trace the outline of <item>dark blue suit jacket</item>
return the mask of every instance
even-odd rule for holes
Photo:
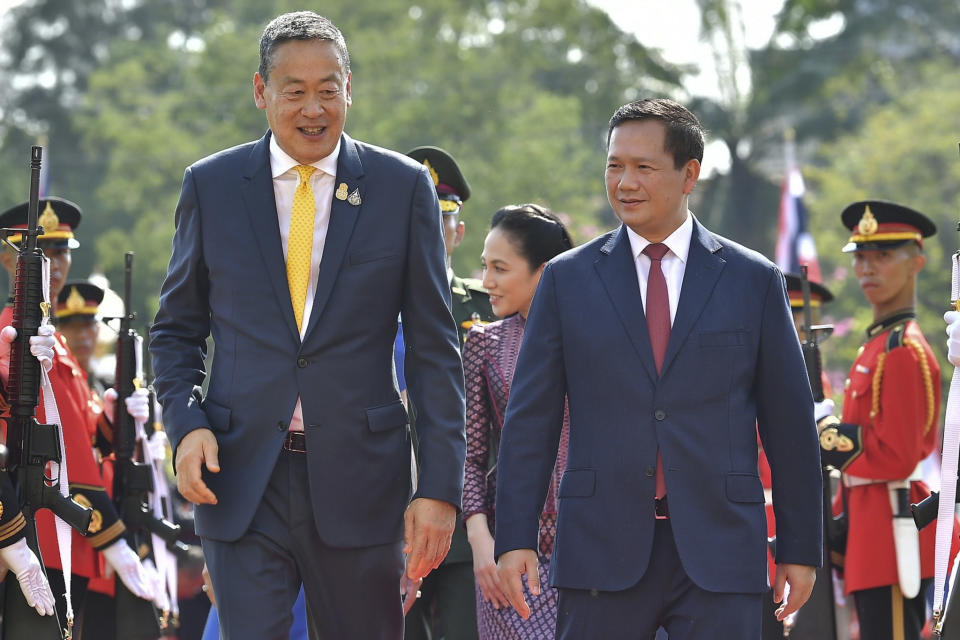
[[[202,426],[213,430],[220,446],[220,474],[203,473],[219,504],[198,506],[195,523],[199,535],[222,540],[236,540],[249,526],[276,461],[298,396],[302,399],[312,504],[320,537],[331,546],[356,547],[390,543],[402,537],[402,515],[411,495],[409,422],[397,390],[392,354],[398,315],[402,316],[406,339],[407,383],[418,410],[420,469],[417,495],[460,505],[465,451],[463,377],[446,273],[440,215],[434,188],[425,168],[406,157],[343,136],[336,179],[363,199],[359,206],[334,198],[310,321],[302,343],[294,319],[285,270],[270,167],[269,132],[262,139],[205,158],[186,170],[177,211],[173,251],[150,344],[167,431],[174,450],[187,433]],[[204,361],[207,336],[214,338],[207,395],[200,390],[206,376]]]
[[[537,529],[561,430],[565,394],[569,399],[570,441],[567,465],[559,490],[558,531],[550,569],[553,586],[620,591],[639,582],[648,566],[654,530],[655,465],[658,445],[662,453],[672,529],[682,564],[692,580],[707,591],[760,593],[767,586],[764,496],[757,468],[757,426],[773,471],[778,538],[777,561],[818,566],[821,556],[821,488],[819,453],[811,395],[781,273],[762,256],[715,235],[695,223],[678,306],[661,374],[657,376],[630,244],[624,227],[554,259],[545,269],[529,314],[507,411],[499,455],[496,512],[496,553],[537,546]]]

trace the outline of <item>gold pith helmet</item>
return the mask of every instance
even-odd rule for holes
[[[74,281],[65,283],[58,296],[55,316],[58,326],[74,320],[89,319],[96,319],[99,313],[99,306],[102,302],[105,294],[104,289],[92,283],[85,281]]]
[[[858,201],[847,206],[841,214],[842,222],[852,232],[849,240],[842,250],[844,252],[893,248],[914,241],[922,248],[924,238],[934,235],[937,229],[934,222],[921,213],[904,205],[880,200]]]
[[[38,224],[43,227],[44,233],[37,238],[41,246],[54,247],[75,248],[79,247],[79,243],[74,236],[74,229],[79,225],[82,214],[78,205],[66,199],[52,196],[39,199]],[[27,216],[28,202],[24,202],[6,210],[0,216],[0,228],[27,228]],[[16,244],[20,242],[23,234],[12,234],[7,239]]]
[[[450,215],[459,213],[463,202],[469,199],[471,190],[456,161],[449,153],[439,147],[427,146],[422,146],[411,150],[406,155],[426,166],[436,189],[442,213]]]

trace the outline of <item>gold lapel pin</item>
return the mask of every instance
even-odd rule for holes
[[[344,183],[340,183],[335,193],[335,197],[339,200],[346,200],[348,196],[347,197],[348,191],[348,186]]]

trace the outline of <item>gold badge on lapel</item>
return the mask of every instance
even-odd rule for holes
[[[355,189],[349,196],[347,199],[348,203],[354,206],[360,205],[362,201],[359,193],[359,189]]]
[[[347,200],[348,188],[346,183],[340,183],[335,193],[335,197],[339,200]]]

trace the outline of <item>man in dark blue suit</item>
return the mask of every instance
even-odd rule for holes
[[[570,413],[569,457],[559,490],[558,529],[551,570],[551,585],[559,589],[558,638],[652,638],[661,624],[673,640],[760,639],[762,594],[767,588],[764,495],[757,469],[757,427],[772,468],[778,535],[775,600],[782,601],[786,582],[791,592],[777,612],[781,619],[802,605],[813,587],[815,566],[821,562],[821,506],[819,456],[812,399],[781,273],[760,255],[706,230],[688,210],[688,197],[699,176],[705,136],[694,114],[670,100],[644,100],[620,107],[609,123],[606,174],[607,196],[623,226],[548,263],[528,317],[502,436],[496,509],[496,545],[500,577],[516,610],[527,616],[521,576],[537,593],[537,521],[554,465],[566,398]]]
[[[270,129],[262,139],[206,157],[186,170],[177,211],[173,251],[151,336],[157,386],[175,459],[180,493],[197,505],[196,522],[216,594],[223,638],[260,640],[287,637],[292,608],[302,581],[315,637],[399,639],[402,635],[400,588],[405,552],[407,577],[415,583],[441,562],[448,548],[461,498],[465,448],[463,378],[445,268],[439,204],[427,169],[407,157],[354,140],[342,132],[351,97],[350,60],[342,34],[332,23],[312,11],[280,15],[265,28],[260,44],[260,65],[253,82],[255,103],[265,111]],[[407,384],[418,409],[419,482],[411,502],[411,446],[407,415],[398,395],[392,357],[398,314],[405,328]],[[207,336],[216,344],[205,392]]]

